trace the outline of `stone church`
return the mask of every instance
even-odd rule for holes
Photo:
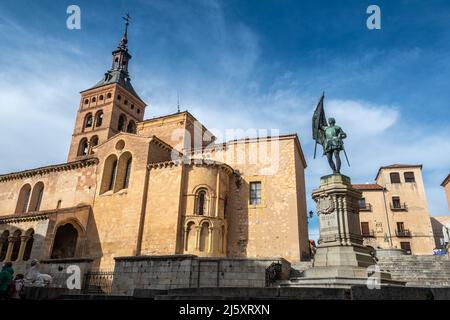
[[[118,257],[176,255],[191,254],[199,257],[224,258],[255,258],[280,257],[293,262],[309,259],[308,228],[304,172],[306,164],[299,139],[296,134],[242,139],[219,143],[211,132],[187,111],[144,120],[144,115],[147,105],[133,88],[128,70],[131,56],[128,46],[126,26],[119,45],[112,53],[112,66],[97,84],[81,92],[67,162],[0,175],[0,262],[11,261],[19,272],[34,258],[50,263],[54,261],[89,261],[90,270],[112,270]]]

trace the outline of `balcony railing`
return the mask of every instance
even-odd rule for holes
[[[373,230],[369,230],[367,231],[362,231],[362,236],[365,237],[375,237],[375,231]]]
[[[393,211],[407,211],[407,207],[406,203],[390,203],[390,209]]]
[[[399,237],[411,237],[411,233],[410,230],[404,229],[406,230],[396,230],[396,236]]]
[[[359,205],[359,211],[372,211],[372,207],[370,203],[365,203],[364,205],[360,204]]]

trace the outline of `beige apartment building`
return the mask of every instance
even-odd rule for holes
[[[85,261],[91,270],[112,269],[115,262],[114,258],[126,256],[191,254],[203,257],[251,258],[282,257],[290,261],[309,260],[308,230],[304,171],[307,166],[297,134],[227,141],[223,143],[215,143],[215,137],[189,112],[181,112],[145,120],[144,111],[148,107],[132,87],[128,69],[130,55],[125,31],[119,46],[112,53],[112,67],[96,85],[81,92],[81,98],[76,111],[76,118],[67,162],[0,175],[0,261],[12,261],[18,270],[32,258],[49,261]]]
[[[446,195],[448,203],[448,207],[450,210],[450,173],[444,180],[441,185],[445,190]]]
[[[375,184],[357,184],[353,185],[363,193],[360,203],[360,211],[361,231],[364,237],[364,243],[374,248],[403,248],[407,253],[417,255],[430,255],[436,246],[426,198],[421,165],[413,165],[396,164],[380,168],[375,178]]]

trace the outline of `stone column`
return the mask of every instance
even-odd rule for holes
[[[196,239],[195,250],[198,251],[199,251],[200,238],[201,226],[195,226],[196,234]]]
[[[16,242],[16,237],[12,236],[9,236],[8,239],[8,246],[5,259],[4,261],[6,262],[10,262],[11,261],[11,257],[14,244],[15,240]]]
[[[22,236],[20,236],[20,239],[21,243],[19,251],[17,260],[15,261],[22,261],[27,242],[30,238],[30,236],[26,235]]]
[[[215,233],[216,228],[210,226],[208,229],[209,233],[209,248],[208,253],[216,253],[214,242],[216,238]]]

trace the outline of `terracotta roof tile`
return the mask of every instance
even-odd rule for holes
[[[354,184],[352,185],[355,189],[364,190],[383,190],[383,187],[381,185],[377,184]]]

